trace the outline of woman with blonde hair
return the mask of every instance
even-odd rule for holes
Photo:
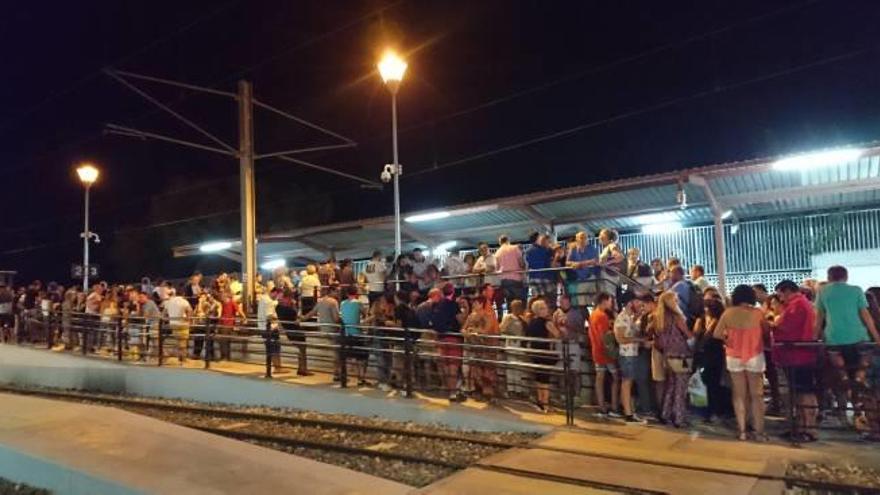
[[[550,339],[558,339],[562,336],[558,329],[552,321],[548,305],[544,300],[539,299],[530,304],[535,316],[527,324],[525,335],[531,338],[544,340],[532,340],[528,342],[530,348],[539,352],[531,354],[531,360],[534,365],[552,366],[556,364],[558,357],[549,352],[553,349]],[[550,392],[549,388],[551,376],[550,371],[534,371],[534,381],[536,385],[536,405],[542,412],[549,412]]]
[[[676,293],[669,290],[660,295],[652,323],[655,337],[654,344],[663,354],[663,365],[665,373],[665,388],[662,400],[661,421],[672,423],[677,429],[687,425],[687,388],[691,365],[691,351],[689,341],[693,341],[693,335],[687,326],[686,319],[679,306]]]
[[[318,272],[317,267],[313,264],[309,264],[301,275],[299,284],[300,302],[300,307],[301,315],[307,315],[316,305],[320,290],[321,282],[318,276]]]

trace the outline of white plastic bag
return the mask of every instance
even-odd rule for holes
[[[688,386],[688,391],[691,405],[700,408],[707,407],[708,403],[707,390],[705,385],[703,382],[699,370],[689,377]]]

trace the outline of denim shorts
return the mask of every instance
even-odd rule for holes
[[[617,374],[618,372],[617,363],[609,363],[607,364],[596,364],[595,369],[597,372],[602,371],[606,371],[612,374]]]
[[[620,356],[618,359],[618,366],[619,366],[622,379],[632,380],[637,377],[639,364],[639,356]]]

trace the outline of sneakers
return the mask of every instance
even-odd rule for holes
[[[384,392],[388,392],[392,390],[391,386],[386,383],[380,383],[378,386],[379,390],[380,390]]]
[[[644,419],[636,415],[629,415],[624,417],[624,422],[628,424],[647,424],[647,420]]]
[[[607,414],[607,416],[611,418],[618,419],[623,418],[623,415],[615,411],[608,411]]]

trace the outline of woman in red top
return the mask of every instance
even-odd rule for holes
[[[235,318],[239,315],[240,311],[232,296],[231,292],[227,290],[221,293],[221,314],[219,319],[218,332],[218,337],[220,350],[221,360],[230,360],[230,341],[234,328]]]
[[[609,294],[602,292],[596,296],[595,308],[590,316],[589,329],[589,338],[592,357],[596,372],[595,392],[600,416],[608,415],[612,417],[621,417],[618,411],[620,382],[615,358],[607,354],[605,344],[605,335],[612,332],[611,322],[613,318],[612,308],[613,300]],[[605,381],[608,373],[612,375],[611,398],[611,410],[607,407],[605,399]]]

